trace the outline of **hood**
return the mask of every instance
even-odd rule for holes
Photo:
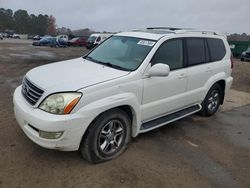
[[[74,59],[50,64],[38,67],[31,70],[27,73],[27,78],[33,83],[41,88],[45,90],[53,90],[54,92],[69,91],[75,91],[80,89],[86,87],[117,78],[127,75],[129,72],[116,69],[99,64],[81,58]]]

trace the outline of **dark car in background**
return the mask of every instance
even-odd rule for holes
[[[32,39],[37,35],[32,34],[28,34],[27,37],[27,39]]]
[[[50,46],[52,43],[54,39],[51,37],[52,38],[46,37],[48,38],[43,38],[38,41],[33,42],[33,45],[36,46]]]
[[[250,46],[249,46],[246,51],[242,52],[241,57],[241,61],[243,61],[250,60]]]
[[[87,37],[76,37],[68,41],[68,46],[80,46],[80,47],[88,45],[87,44]]]
[[[62,39],[57,38],[53,37],[44,37],[38,41],[33,42],[33,46],[43,46],[58,47],[67,47],[68,44]]]
[[[12,38],[17,39],[21,39],[20,35],[16,34],[14,34],[13,33]]]

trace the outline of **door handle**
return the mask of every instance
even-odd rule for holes
[[[178,77],[179,79],[183,79],[186,78],[186,74],[184,73],[180,74]]]

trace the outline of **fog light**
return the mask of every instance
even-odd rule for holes
[[[63,133],[62,131],[60,132],[51,132],[41,131],[40,129],[39,134],[39,136],[46,139],[57,139],[61,137]]]

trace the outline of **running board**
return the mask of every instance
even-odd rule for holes
[[[172,122],[190,115],[195,113],[201,110],[201,105],[199,104],[192,106],[181,110],[179,111],[174,112],[153,120],[151,120],[142,124],[140,129],[140,133],[149,131],[153,129],[157,128]]]

